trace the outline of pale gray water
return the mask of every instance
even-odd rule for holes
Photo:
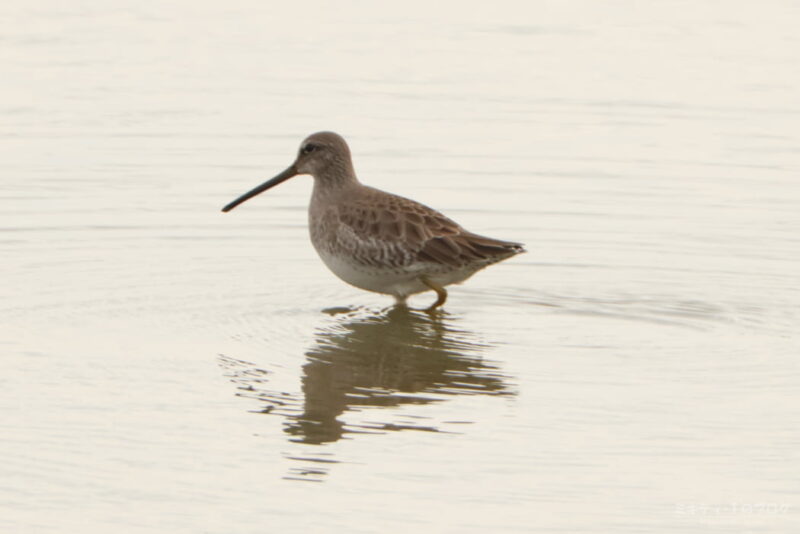
[[[0,531],[5,532],[584,532],[796,532],[800,529],[798,281],[800,253],[799,10],[795,2],[685,2],[403,3],[403,7],[359,3],[37,2],[2,3],[0,111],[0,318],[3,373],[0,377]],[[362,181],[433,205],[476,232],[526,243],[530,253],[489,269],[452,291],[442,318],[385,310],[392,300],[348,287],[326,271],[308,242],[305,211],[311,180],[301,176],[223,216],[221,206],[289,165],[301,138],[318,129],[336,130],[349,140]]]

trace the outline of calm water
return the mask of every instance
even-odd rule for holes
[[[798,341],[800,192],[799,7],[790,2],[528,2],[480,5],[413,3],[396,8],[358,3],[169,2],[3,2],[2,7],[0,110],[0,362],[0,531],[5,532],[439,532],[797,532],[800,528],[800,345]],[[325,270],[308,241],[305,210],[312,180],[301,176],[225,215],[221,206],[289,165],[302,138],[319,129],[337,130],[349,140],[362,181],[425,202],[477,232],[526,243],[530,252],[489,269],[453,291],[441,317],[389,309],[391,299],[350,288]],[[420,294],[412,303],[424,307],[434,296]]]

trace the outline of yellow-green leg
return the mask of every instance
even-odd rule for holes
[[[420,281],[426,286],[435,291],[437,295],[437,300],[429,307],[424,311],[430,312],[434,310],[444,304],[447,298],[447,292],[444,287],[437,284],[433,282],[426,277],[420,277]]]

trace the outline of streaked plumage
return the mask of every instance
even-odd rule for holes
[[[464,281],[480,269],[525,251],[522,244],[498,240],[471,233],[446,216],[420,203],[361,184],[356,177],[347,144],[341,136],[331,132],[321,132],[310,135],[302,144],[297,159],[286,171],[228,204],[222,211],[228,211],[248,199],[297,174],[311,174],[315,181],[309,211],[309,224],[311,240],[322,260],[339,278],[352,285],[370,291],[393,295],[401,303],[410,295],[429,290],[435,290],[439,298],[430,309],[440,306],[446,298],[445,286]]]

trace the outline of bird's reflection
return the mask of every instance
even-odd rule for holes
[[[309,444],[325,444],[360,433],[383,433],[396,430],[445,431],[441,425],[399,408],[441,402],[455,395],[508,395],[512,393],[507,384],[507,379],[496,366],[484,360],[484,354],[490,346],[478,340],[476,335],[457,327],[457,319],[443,314],[435,316],[402,308],[394,308],[376,315],[362,310],[352,310],[335,315],[335,321],[316,332],[314,345],[306,352],[306,361],[302,369],[301,393],[276,392],[270,388],[270,373],[248,362],[222,357],[221,361],[232,381],[238,384],[240,396],[257,399],[264,404],[259,412],[283,415],[286,419],[284,428],[291,441]],[[331,461],[323,458],[314,458],[318,462]],[[376,408],[395,408],[380,411]]]

